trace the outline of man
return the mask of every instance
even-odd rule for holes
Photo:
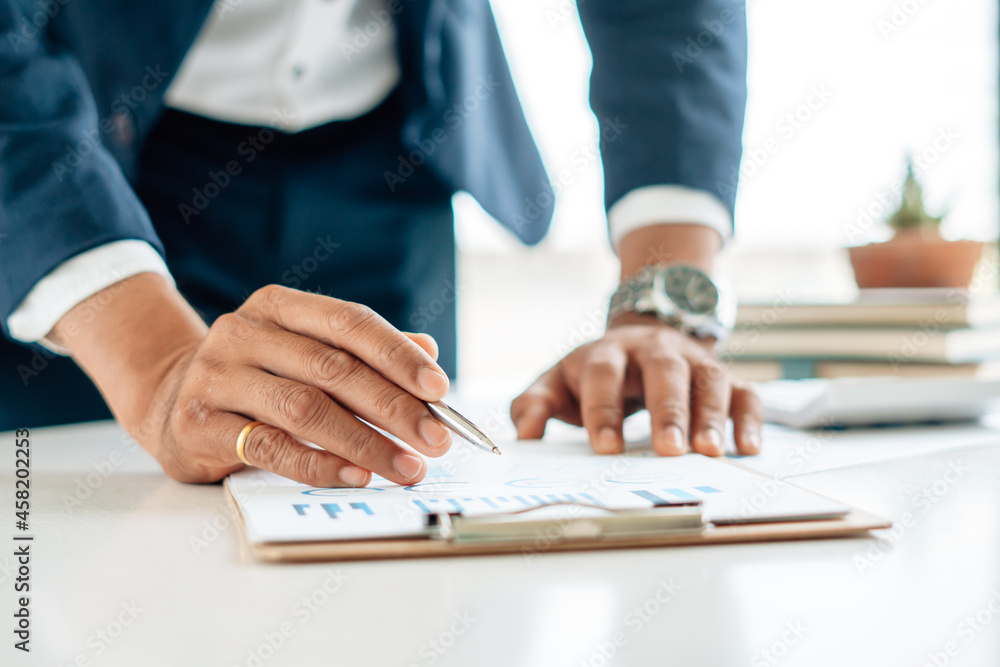
[[[527,244],[545,235],[553,196],[521,113],[486,0],[217,0],[193,0],[139,7],[124,2],[0,2],[0,204],[2,211],[0,314],[10,338],[44,347],[4,346],[2,428],[101,417],[101,401],[61,352],[85,371],[122,425],[179,481],[212,482],[248,463],[318,486],[364,485],[373,471],[397,483],[415,483],[426,473],[425,461],[368,426],[386,429],[426,456],[442,455],[451,439],[421,402],[443,398],[454,370],[454,310],[445,311],[420,333],[403,333],[420,306],[436,298],[455,278],[450,194],[466,189]],[[519,437],[541,437],[549,417],[584,425],[597,452],[620,451],[623,415],[643,405],[651,411],[653,447],[661,454],[719,453],[729,414],[740,452],[759,449],[759,411],[752,391],[730,381],[711,351],[727,327],[719,293],[709,277],[714,257],[730,229],[745,96],[745,20],[742,6],[723,0],[672,2],[589,0],[579,9],[594,56],[591,100],[599,120],[628,128],[602,147],[612,240],[621,259],[623,283],[612,304],[607,335],[572,352],[512,403]]]

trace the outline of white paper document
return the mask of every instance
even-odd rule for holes
[[[376,476],[366,488],[314,488],[251,467],[229,477],[228,483],[244,517],[249,541],[258,543],[348,540],[427,536],[427,514],[460,513],[464,516],[516,512],[547,505],[574,503],[611,509],[651,508],[666,503],[701,500],[705,521],[719,524],[838,518],[847,514],[849,507],[784,482],[747,471],[725,461],[692,454],[681,457],[659,457],[647,450],[616,456],[596,456],[584,447],[571,450],[559,446],[557,454],[544,442],[504,444],[502,456],[490,456],[457,441],[445,457],[429,460],[429,473],[420,484],[400,487]]]

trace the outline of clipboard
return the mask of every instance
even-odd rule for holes
[[[673,501],[642,509],[604,509],[603,517],[590,513],[575,519],[546,516],[511,521],[511,514],[465,516],[460,512],[437,512],[426,515],[426,532],[418,537],[344,540],[256,541],[249,538],[245,518],[228,478],[224,486],[238,518],[240,538],[244,553],[262,561],[278,563],[365,560],[516,554],[526,557],[569,551],[648,548],[813,539],[865,537],[869,531],[890,528],[892,522],[857,508],[850,508],[842,517],[799,520],[745,521],[705,521],[701,501]],[[737,465],[740,470],[767,480],[775,479]],[[533,508],[537,510],[575,503],[553,503]]]

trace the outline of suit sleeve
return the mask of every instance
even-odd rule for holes
[[[705,191],[719,198],[732,215],[742,146],[742,134],[746,100],[746,61],[747,45],[745,3],[731,0],[580,0],[579,13],[593,55],[590,100],[601,129],[601,149],[605,173],[605,203],[609,209],[629,192],[646,186],[677,185]]]
[[[91,248],[127,238],[148,241],[162,256],[162,247],[143,208],[116,161],[102,145],[101,139],[108,131],[109,119],[100,119],[89,85],[76,58],[49,40],[43,30],[37,29],[13,0],[0,0],[0,129],[0,324],[7,336],[6,319],[39,280],[65,260]]]

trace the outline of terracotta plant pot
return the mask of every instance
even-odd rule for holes
[[[974,271],[982,255],[984,242],[970,240],[946,241],[934,230],[899,230],[890,241],[848,248],[858,288],[911,287],[969,287]]]

